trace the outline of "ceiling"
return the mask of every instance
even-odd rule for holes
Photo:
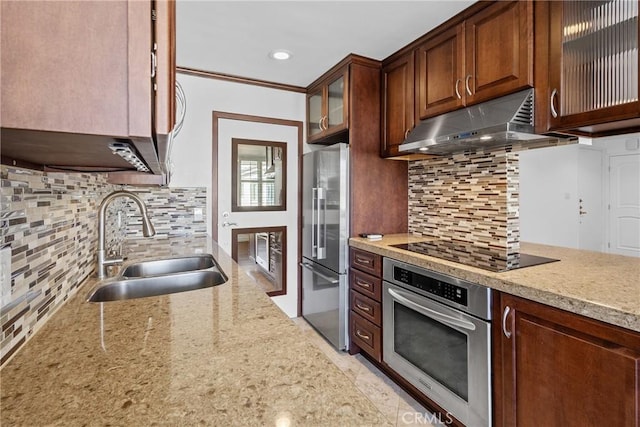
[[[354,53],[375,59],[382,60],[475,2],[470,0],[427,1],[229,1],[177,0],[177,66],[290,85],[305,87],[349,54]],[[274,61],[268,55],[273,49],[284,49],[294,53],[288,61]]]

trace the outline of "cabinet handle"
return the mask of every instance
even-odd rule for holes
[[[465,85],[466,91],[471,97],[472,93],[469,85],[469,81],[472,76],[471,74],[470,74],[466,76],[465,81]]]
[[[356,335],[361,338],[365,340],[369,340],[371,339],[369,335],[362,334],[360,330],[356,330]]]
[[[157,57],[155,52],[151,52],[151,78],[155,78],[156,74],[157,64]]]
[[[367,282],[359,281],[361,280],[356,279],[356,284],[362,287],[369,289],[371,288],[371,284]]]
[[[329,128],[328,123],[328,116],[324,116],[322,121],[324,130],[327,130]]]
[[[371,310],[371,308],[367,306],[364,306],[358,303],[355,303],[356,307],[366,312],[370,312]]]
[[[512,333],[511,332],[507,330],[506,325],[507,318],[511,310],[509,306],[506,306],[503,313],[502,320],[502,327],[503,333],[507,339],[511,338]]]
[[[550,101],[550,108],[553,118],[557,118],[558,116],[558,114],[556,108],[555,110],[554,99],[557,95],[557,89],[554,88],[551,94]]]
[[[461,79],[457,79],[455,85],[455,92],[458,99],[460,99],[462,98],[458,88],[459,84],[461,81]]]
[[[356,255],[355,259],[356,261],[357,262],[362,264],[369,265],[371,264],[371,261],[367,259],[362,258]]]
[[[412,129],[406,129],[404,136],[405,139],[407,139],[409,134],[411,130]]]

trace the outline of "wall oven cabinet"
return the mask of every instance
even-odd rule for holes
[[[430,399],[462,423],[471,426],[491,426],[491,405],[490,344],[491,332],[490,289],[454,278],[397,261],[385,258],[383,276],[383,359],[386,364]]]

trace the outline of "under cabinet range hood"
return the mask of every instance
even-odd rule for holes
[[[534,94],[534,89],[527,89],[522,91],[465,108],[422,120],[399,147],[399,154],[415,153],[441,155],[470,150],[496,147],[519,143],[546,142],[552,143],[558,141],[557,137],[534,134],[533,98]]]

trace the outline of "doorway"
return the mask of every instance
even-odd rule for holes
[[[283,293],[271,298],[290,318],[300,314],[298,263],[301,243],[298,231],[301,227],[299,195],[301,191],[300,175],[303,134],[303,122],[214,111],[212,130],[212,171],[211,200],[212,236],[221,249],[231,254],[235,240],[233,231],[251,228],[262,230],[272,227],[286,227],[286,252],[282,258],[287,260],[286,270],[282,273],[289,285],[283,288]]]
[[[287,271],[286,257],[282,255],[287,253],[286,236],[286,227],[264,227],[260,228],[244,228],[232,230],[232,257],[245,272],[256,281],[261,288],[270,296],[286,295],[287,291],[286,275],[282,273]]]

